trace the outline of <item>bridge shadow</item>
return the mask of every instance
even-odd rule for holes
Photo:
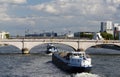
[[[47,50],[47,47],[48,43],[44,44],[42,44],[34,47],[30,50],[30,54],[33,53],[38,53],[45,54]],[[69,46],[64,44],[52,43],[58,50],[59,51],[74,51],[74,48],[73,48]]]
[[[97,55],[120,55],[120,46],[112,44],[100,44],[98,45],[92,46],[86,50],[87,55],[88,54]]]
[[[5,46],[0,46],[0,54],[21,54],[22,53],[20,49],[12,45],[3,45]]]
[[[102,48],[115,50],[120,50],[120,46],[112,44],[99,44],[101,45],[92,46],[92,48]]]
[[[12,45],[4,45],[2,46],[1,44],[0,49],[0,54],[22,54],[22,51],[18,48]],[[44,43],[46,44],[42,44],[34,47],[30,50],[30,54],[46,54],[47,48],[48,43]],[[58,50],[59,51],[75,51],[73,50],[75,49],[70,46],[63,44],[53,43],[54,45]]]

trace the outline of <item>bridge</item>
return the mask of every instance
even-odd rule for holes
[[[20,51],[21,49],[23,53],[29,53],[29,52],[33,47],[44,44],[50,43],[54,43],[67,45],[71,47],[75,50],[76,50],[80,49],[85,50],[92,46],[94,46],[102,44],[111,44],[115,45],[120,46],[120,41],[118,40],[83,40],[79,39],[81,40],[77,39],[1,39],[0,41],[0,45],[12,45],[20,49]]]

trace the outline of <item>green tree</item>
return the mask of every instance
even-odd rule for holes
[[[80,37],[83,38],[87,38],[92,39],[93,38],[93,34],[89,34],[82,32],[81,34],[80,32]]]
[[[9,34],[5,34],[5,36],[8,40],[10,36]]]
[[[102,37],[107,40],[113,40],[114,38],[112,34],[105,32],[101,32]]]

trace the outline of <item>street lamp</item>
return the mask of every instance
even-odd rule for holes
[[[80,51],[80,46],[79,48],[80,44],[79,45],[80,41],[80,31],[78,34],[78,47],[77,51]]]

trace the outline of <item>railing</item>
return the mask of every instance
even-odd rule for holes
[[[20,41],[27,42],[94,42],[99,43],[97,42],[106,43],[120,43],[120,40],[83,40],[79,39],[81,40],[75,39],[1,39],[0,42],[22,42]]]

